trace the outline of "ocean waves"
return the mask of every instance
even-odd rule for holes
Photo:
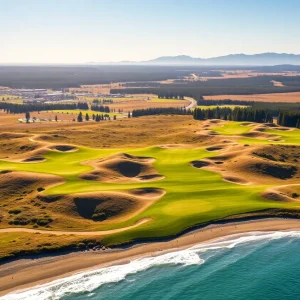
[[[63,278],[41,285],[11,293],[0,298],[2,300],[18,300],[22,299],[41,300],[57,300],[69,295],[87,292],[91,292],[104,284],[115,283],[124,280],[127,276],[141,272],[154,267],[169,265],[180,265],[185,266],[200,265],[206,262],[203,253],[212,255],[226,249],[230,249],[251,243],[250,244],[270,241],[283,238],[300,238],[300,231],[290,231],[288,232],[255,232],[233,235],[218,239],[208,243],[199,244],[187,249],[154,256],[136,259],[126,264],[119,265],[101,268],[79,273],[68,277]]]

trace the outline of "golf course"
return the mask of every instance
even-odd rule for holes
[[[11,235],[18,245],[16,237],[22,233],[49,236],[53,239],[62,234],[78,240],[84,236],[95,237],[105,246],[110,246],[142,240],[149,240],[172,237],[196,226],[222,220],[232,220],[255,215],[274,216],[299,210],[300,205],[297,199],[299,188],[299,172],[294,166],[299,154],[295,146],[300,144],[298,129],[268,128],[266,125],[228,121],[213,121],[197,122],[198,131],[194,134],[200,136],[211,135],[215,144],[206,145],[169,144],[131,148],[116,148],[102,149],[66,144],[59,144],[42,140],[39,135],[23,137],[36,145],[35,149],[22,155],[22,158],[4,159],[0,160],[0,178],[9,191],[9,196],[3,198],[2,207],[5,213],[0,224],[0,235]],[[273,144],[279,144],[277,153],[285,152],[283,147],[293,147],[292,158],[286,157],[284,162],[268,153],[273,149]],[[2,246],[2,256],[11,256],[6,252],[8,247],[5,241]],[[285,193],[273,190],[284,185]],[[12,183],[16,184],[14,193],[10,188]],[[294,157],[293,163],[288,161]],[[47,243],[51,249],[53,244]],[[10,243],[12,239],[5,239]]]

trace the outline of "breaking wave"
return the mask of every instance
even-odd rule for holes
[[[136,259],[126,264],[107,267],[92,270],[79,273],[44,284],[27,289],[17,291],[0,297],[1,300],[18,300],[22,299],[41,300],[56,300],[66,296],[83,292],[91,292],[104,284],[118,282],[124,280],[128,275],[138,273],[153,267],[163,265],[180,265],[184,266],[199,265],[205,263],[205,259],[201,258],[201,253],[210,251],[214,252],[220,250],[233,248],[244,244],[262,241],[268,241],[283,238],[300,238],[300,231],[293,231],[283,232],[278,231],[274,232],[253,232],[241,234],[237,234],[218,239],[211,242],[197,245],[190,248],[156,256]]]

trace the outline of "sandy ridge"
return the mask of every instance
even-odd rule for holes
[[[84,236],[101,236],[116,233],[121,232],[138,227],[139,226],[150,221],[152,219],[150,218],[145,218],[140,220],[133,225],[116,229],[109,230],[103,231],[60,231],[42,230],[26,228],[21,228],[23,227],[17,228],[8,228],[0,229],[0,233],[17,232],[22,232],[37,233],[42,234],[63,235],[73,235]]]

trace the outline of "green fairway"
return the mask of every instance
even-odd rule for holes
[[[117,149],[101,150],[81,147],[77,152],[65,153],[50,151],[45,155],[46,161],[38,163],[16,163],[0,161],[0,170],[18,170],[53,174],[58,175],[66,179],[66,183],[51,188],[45,191],[46,194],[62,194],[83,193],[101,191],[120,191],[138,188],[151,187],[164,189],[166,193],[163,197],[145,210],[127,221],[102,225],[100,221],[97,229],[106,230],[120,228],[132,225],[137,221],[143,218],[151,218],[151,221],[133,229],[110,235],[105,238],[105,244],[126,242],[135,239],[167,236],[174,235],[194,225],[203,223],[233,215],[261,210],[269,208],[300,208],[300,203],[289,203],[265,200],[259,194],[269,186],[264,185],[252,186],[243,186],[223,181],[220,174],[195,168],[190,165],[191,161],[215,155],[218,153],[209,153],[203,148],[188,149],[184,148],[166,148],[154,147],[138,149]],[[138,156],[152,157],[156,159],[153,165],[159,174],[165,175],[164,179],[150,182],[134,183],[104,183],[79,179],[78,175],[92,170],[91,166],[84,165],[84,161],[103,157],[120,152]]]

